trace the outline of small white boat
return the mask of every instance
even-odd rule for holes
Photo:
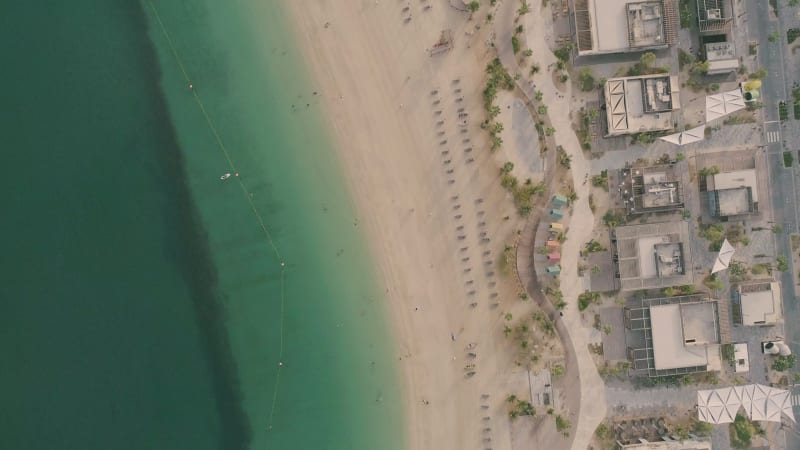
[[[226,173],[220,177],[220,180],[225,180],[231,177],[231,175],[230,173]]]

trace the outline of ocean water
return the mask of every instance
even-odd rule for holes
[[[387,336],[384,305],[320,114],[318,101],[298,59],[280,2],[215,2],[196,0],[144,2],[78,0],[69,3],[0,5],[0,37],[4,38],[0,76],[0,130],[3,167],[0,231],[0,349],[4,362],[0,375],[0,448],[27,449],[213,449],[391,449],[403,446],[400,402],[394,364],[396,354]],[[221,174],[238,171],[239,176],[220,181]]]
[[[219,413],[218,400],[228,401],[228,381],[214,373],[198,308],[214,299],[206,241],[194,217],[177,142],[158,84],[160,77],[155,56],[146,35],[147,19],[138,5],[129,2],[78,0],[70,3],[4,2],[0,8],[0,59],[4,62],[0,75],[0,135],[2,139],[0,162],[7,172],[0,180],[0,249],[0,354],[3,362],[0,371],[0,449],[65,449],[220,448],[222,435],[244,435],[240,423],[230,423]]]

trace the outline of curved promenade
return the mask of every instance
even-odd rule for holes
[[[572,205],[572,217],[580,219],[573,222],[568,234],[569,238],[562,248],[562,293],[567,304],[562,317],[543,294],[535,272],[534,257],[534,244],[540,221],[545,220],[546,207],[535,209],[530,216],[517,249],[517,268],[521,283],[529,294],[555,322],[565,353],[565,374],[557,382],[565,396],[564,403],[569,410],[572,427],[569,439],[573,450],[586,450],[596,427],[606,415],[605,389],[588,349],[588,334],[581,323],[581,315],[577,308],[577,300],[581,287],[578,282],[577,265],[581,245],[590,237],[594,220],[588,204],[588,188],[582,184],[584,174],[588,172],[588,164],[571,126],[569,101],[571,85],[567,84],[563,96],[547,72],[537,77],[543,96],[542,103],[548,106],[549,116],[543,118],[546,126],[551,126],[557,130],[551,137],[547,137],[547,167],[552,175],[557,172],[556,141],[561,142],[565,151],[572,157],[571,170],[574,187],[580,198]],[[540,2],[529,2],[530,11],[523,19],[529,47],[533,50],[533,58],[544,70],[556,61],[546,42],[547,24],[545,23],[551,16],[548,8],[542,8]],[[505,0],[498,8],[495,21],[495,44],[500,60],[510,73],[520,73],[511,44],[518,2]],[[525,75],[516,84],[530,105],[536,90]],[[548,201],[557,190],[560,180],[551,175],[547,182],[546,197]],[[551,124],[550,116],[556,118]]]

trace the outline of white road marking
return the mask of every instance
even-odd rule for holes
[[[780,142],[781,139],[779,131],[770,131],[768,132],[767,133],[767,143],[775,143]]]

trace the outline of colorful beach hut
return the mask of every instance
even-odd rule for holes
[[[564,228],[562,224],[561,223],[553,222],[552,224],[551,222],[549,229],[553,231],[562,232],[564,231]]]
[[[551,209],[549,212],[549,213],[552,217],[561,220],[559,219],[563,219],[564,214],[563,213],[561,210],[557,209]]]
[[[546,272],[552,275],[556,275],[560,274],[561,270],[561,269],[560,265],[551,265],[546,268]]]
[[[567,205],[567,198],[563,196],[559,195],[554,195],[552,199],[552,205],[559,208],[564,206]]]
[[[560,246],[560,242],[557,240],[552,240],[552,239],[546,241],[546,247],[552,251],[553,250],[558,250]]]
[[[560,262],[560,253],[558,252],[551,252],[547,257],[549,262]]]

